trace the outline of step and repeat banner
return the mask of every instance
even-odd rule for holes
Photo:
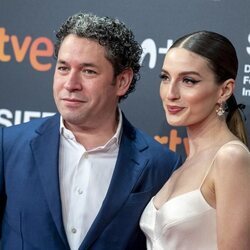
[[[136,38],[142,45],[144,51],[141,60],[142,65],[141,78],[137,85],[137,89],[121,105],[122,109],[133,124],[141,128],[163,144],[185,156],[188,151],[185,129],[171,127],[167,124],[159,95],[160,80],[159,75],[166,51],[176,38],[190,32],[204,29],[218,32],[228,37],[236,47],[240,63],[239,68],[236,89],[236,95],[237,101],[246,105],[245,114],[247,118],[247,130],[250,135],[250,20],[249,16],[250,0],[237,1],[233,0],[130,0],[70,0],[21,0],[0,0],[0,6],[0,126],[9,126],[29,121],[29,120],[51,115],[57,111],[53,100],[52,87],[55,60],[53,56],[53,42],[55,38],[55,32],[65,19],[69,16],[80,11],[84,11],[99,15],[116,17],[126,23],[134,32]]]

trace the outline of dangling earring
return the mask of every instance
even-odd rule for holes
[[[225,112],[224,107],[223,109],[223,104],[222,103],[218,104],[221,105],[217,108],[219,109],[216,109],[216,112],[218,116],[222,116]]]

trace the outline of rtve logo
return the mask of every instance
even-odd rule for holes
[[[31,65],[35,70],[40,71],[47,71],[51,69],[52,65],[49,59],[53,56],[54,48],[54,44],[49,38],[45,37],[39,37],[35,39],[28,35],[21,39],[14,35],[8,35],[4,27],[0,27],[0,62],[9,62],[13,60],[20,63],[24,61],[27,57]],[[142,43],[143,53],[140,62],[142,64],[145,58],[149,60],[145,63],[148,63],[148,68],[152,69],[156,66],[158,54],[165,54],[170,46],[172,45],[173,41],[172,39],[168,39],[167,42],[166,47],[157,48],[155,41],[150,38],[146,38]],[[46,58],[49,60],[46,63]]]
[[[0,62],[10,62],[11,60],[15,60],[19,63],[23,61],[25,57],[29,57],[30,64],[35,70],[40,71],[47,71],[51,69],[52,63],[48,62],[44,62],[44,58],[50,58],[53,56],[54,48],[53,42],[49,38],[45,37],[39,37],[33,40],[32,40],[31,36],[25,36],[22,42],[16,35],[8,35],[4,27],[0,27]],[[144,59],[148,58],[148,66],[151,70],[156,67],[158,54],[165,54],[174,41],[172,39],[168,39],[167,42],[166,47],[157,48],[155,41],[150,38],[146,38],[141,44],[143,51],[140,61],[141,64],[143,64]],[[8,45],[12,50],[9,54],[5,51]],[[246,49],[248,54],[250,55],[250,45]],[[250,44],[250,33],[248,36],[248,41]]]
[[[39,58],[51,58],[53,54],[54,50],[54,46],[51,40],[45,37],[39,37],[32,40],[31,36],[25,36],[22,42],[16,35],[10,35],[6,34],[6,29],[0,26],[0,62],[10,62],[11,60],[15,60],[19,63],[23,61],[26,56],[29,57],[29,61],[31,65],[35,70],[40,71],[47,71],[51,69],[53,63],[47,62],[43,62],[39,61]],[[6,45],[10,46],[10,52],[9,55],[6,51]]]

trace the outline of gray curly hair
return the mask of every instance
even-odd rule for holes
[[[99,17],[90,13],[79,12],[79,13],[69,17],[62,25],[56,33],[55,51],[55,56],[57,59],[60,47],[65,37],[70,34],[74,34],[80,37],[89,39],[97,41],[101,45],[106,48],[106,54],[107,58],[113,66],[115,76],[119,75],[123,70],[130,68],[133,70],[133,78],[130,86],[127,92],[119,100],[127,98],[128,94],[134,91],[136,83],[139,80],[140,76],[139,72],[140,68],[140,63],[139,61],[142,53],[142,49],[140,44],[136,41],[135,41],[133,32],[125,26],[125,24],[117,19],[109,17]]]

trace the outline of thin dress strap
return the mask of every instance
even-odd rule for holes
[[[208,174],[209,173],[212,166],[219,151],[225,146],[229,144],[236,144],[242,146],[245,150],[249,152],[249,150],[246,145],[242,142],[238,140],[234,140],[230,141],[222,145],[217,151],[214,156],[212,161],[210,165],[206,171],[205,176],[204,176],[200,185],[199,189],[201,189],[202,186]]]

